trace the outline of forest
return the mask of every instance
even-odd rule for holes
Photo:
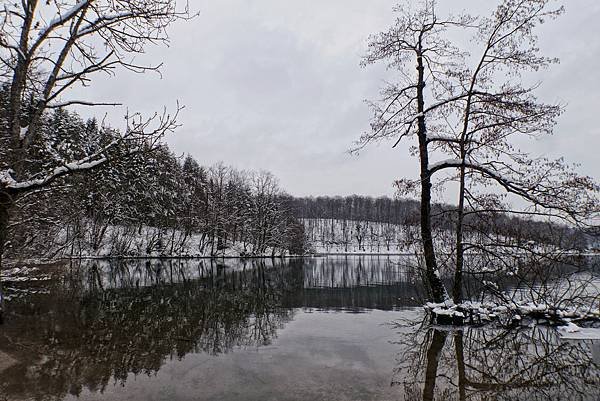
[[[387,1],[339,0],[300,2],[226,0],[198,2],[174,0],[23,0],[0,5],[0,401],[133,400],[453,400],[600,400],[600,189],[589,144],[598,144],[593,108],[600,90],[592,76],[597,54],[585,59],[598,46],[600,10],[591,0],[570,12],[570,26],[556,25],[567,12],[559,0],[499,0],[492,2],[401,0],[392,8]],[[563,68],[554,49],[571,59]],[[578,111],[561,98],[578,101]]]
[[[293,197],[293,208],[295,216],[304,222],[305,234],[309,244],[323,249],[330,245],[338,245],[337,252],[348,253],[350,247],[355,251],[382,253],[406,252],[413,254],[420,250],[419,229],[420,215],[418,201],[408,198],[373,197],[355,195],[343,197]],[[554,245],[564,250],[583,252],[595,248],[597,239],[586,231],[555,222],[543,221],[508,214],[501,211],[484,213],[480,210],[467,216],[464,223],[466,232],[475,240],[483,243],[486,237],[493,238],[497,242],[510,241],[516,247],[531,241],[540,244]],[[449,204],[437,203],[432,206],[432,224],[435,230],[437,241],[441,247],[452,242],[452,229],[456,222],[455,207]]]
[[[329,252],[337,244],[336,252],[413,253],[418,249],[419,202],[411,199],[361,196],[333,197],[294,197],[286,194],[275,176],[265,171],[244,171],[222,164],[204,167],[190,155],[175,155],[165,143],[120,162],[108,164],[88,174],[72,175],[59,179],[52,190],[39,189],[17,200],[5,252],[8,258],[41,258],[99,256],[279,256]],[[43,146],[36,147],[37,159],[82,157],[87,152],[93,152],[118,137],[116,130],[102,125],[95,118],[84,120],[77,113],[60,108],[44,115],[41,124]],[[466,232],[499,238],[509,238],[520,244],[530,241],[555,245],[565,249],[587,250],[591,238],[580,231],[562,225],[510,216],[500,212],[467,216],[464,223]],[[440,242],[450,243],[449,233],[455,223],[455,214],[450,204],[435,204],[432,209],[434,227]]]
[[[51,190],[38,190],[18,199],[10,228],[6,251],[8,257],[148,256],[173,255],[202,256],[272,256],[290,253],[302,255],[304,243],[302,225],[293,213],[291,199],[280,187],[276,178],[271,173],[241,171],[223,164],[204,167],[190,156],[176,155],[164,143],[154,149],[141,152],[120,162],[105,165],[89,174],[68,176],[59,180]],[[49,146],[39,146],[35,151],[39,159],[81,157],[87,152],[93,152],[116,138],[115,130],[103,126],[95,119],[84,120],[75,113],[59,108],[43,116],[41,142]]]

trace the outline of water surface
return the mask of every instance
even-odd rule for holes
[[[563,341],[554,328],[534,325],[505,330],[489,326],[450,331],[425,325],[419,303],[422,293],[416,277],[410,273],[403,258],[362,256],[277,260],[229,260],[218,262],[203,260],[150,260],[74,262],[46,268],[52,273],[39,280],[5,282],[7,314],[5,324],[0,327],[0,400],[435,400],[600,400],[600,345],[593,341]]]

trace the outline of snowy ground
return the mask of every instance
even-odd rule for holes
[[[239,242],[228,242],[225,248],[217,250],[210,247],[207,236],[199,233],[186,234],[180,230],[166,229],[160,229],[144,226],[141,230],[120,226],[109,226],[101,235],[91,227],[85,231],[83,238],[78,238],[70,241],[67,230],[62,231],[56,241],[55,248],[61,250],[54,257],[95,258],[118,257],[227,257],[256,256],[271,256],[274,252],[269,248],[261,254],[256,254],[253,250],[252,245]],[[282,251],[276,250],[275,255],[280,256]]]
[[[328,219],[302,219],[309,248],[313,252],[317,254],[362,255],[413,255],[421,253],[420,232],[419,226],[410,226],[367,221]],[[480,244],[500,255],[509,257],[534,253],[541,254],[554,254],[564,256],[575,254],[581,256],[594,256],[600,254],[592,248],[585,253],[578,250],[564,250],[551,245],[546,245],[529,241],[520,242],[516,239],[499,235],[491,235],[480,238],[465,233],[465,241]],[[456,240],[454,232],[450,230],[435,230],[433,234],[435,247],[440,254],[451,254]]]
[[[568,326],[564,326],[559,329],[559,334],[562,339],[569,340],[600,340],[600,328],[587,328]]]
[[[418,234],[417,227],[364,221],[348,220],[313,219],[302,219],[310,249],[317,254],[415,254],[413,237]]]

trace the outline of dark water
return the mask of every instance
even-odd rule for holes
[[[600,400],[600,344],[593,341],[561,340],[555,328],[534,325],[505,330],[489,326],[452,331],[432,328],[422,323],[423,317],[418,301],[422,293],[415,277],[408,273],[401,257],[333,257],[312,259],[228,261],[95,261],[47,267],[52,273],[35,281],[5,281],[6,319],[0,330],[0,400],[435,400]]]

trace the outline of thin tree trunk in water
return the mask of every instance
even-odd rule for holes
[[[456,304],[462,302],[462,283],[464,259],[463,234],[464,205],[465,191],[465,168],[463,164],[460,170],[460,184],[459,199],[456,232],[456,262],[453,289],[453,299]],[[465,145],[462,143],[461,147]]]
[[[424,111],[424,87],[425,89],[423,60],[420,53],[417,58],[417,68],[418,74],[417,95],[418,131],[420,162],[421,194],[421,232],[426,270],[425,274],[426,280],[426,288],[428,288],[429,296],[436,302],[444,302],[447,298],[446,291],[439,276],[433,243],[431,224],[431,179],[428,164],[427,134],[426,129]]]
[[[434,401],[436,379],[440,356],[445,344],[447,333],[443,331],[439,331],[434,329],[432,341],[427,351],[426,358],[427,362],[425,374],[425,380],[423,394],[423,401]]]
[[[465,111],[463,118],[463,126],[460,139],[460,157],[462,162],[460,169],[460,182],[457,223],[456,230],[456,262],[454,278],[453,293],[453,299],[456,304],[462,302],[463,295],[462,291],[464,259],[463,232],[464,211],[465,191],[465,178],[466,170],[465,165],[467,153],[468,128],[470,123],[471,107],[473,99],[473,94],[478,76],[484,63],[485,55],[480,61],[471,80]]]

